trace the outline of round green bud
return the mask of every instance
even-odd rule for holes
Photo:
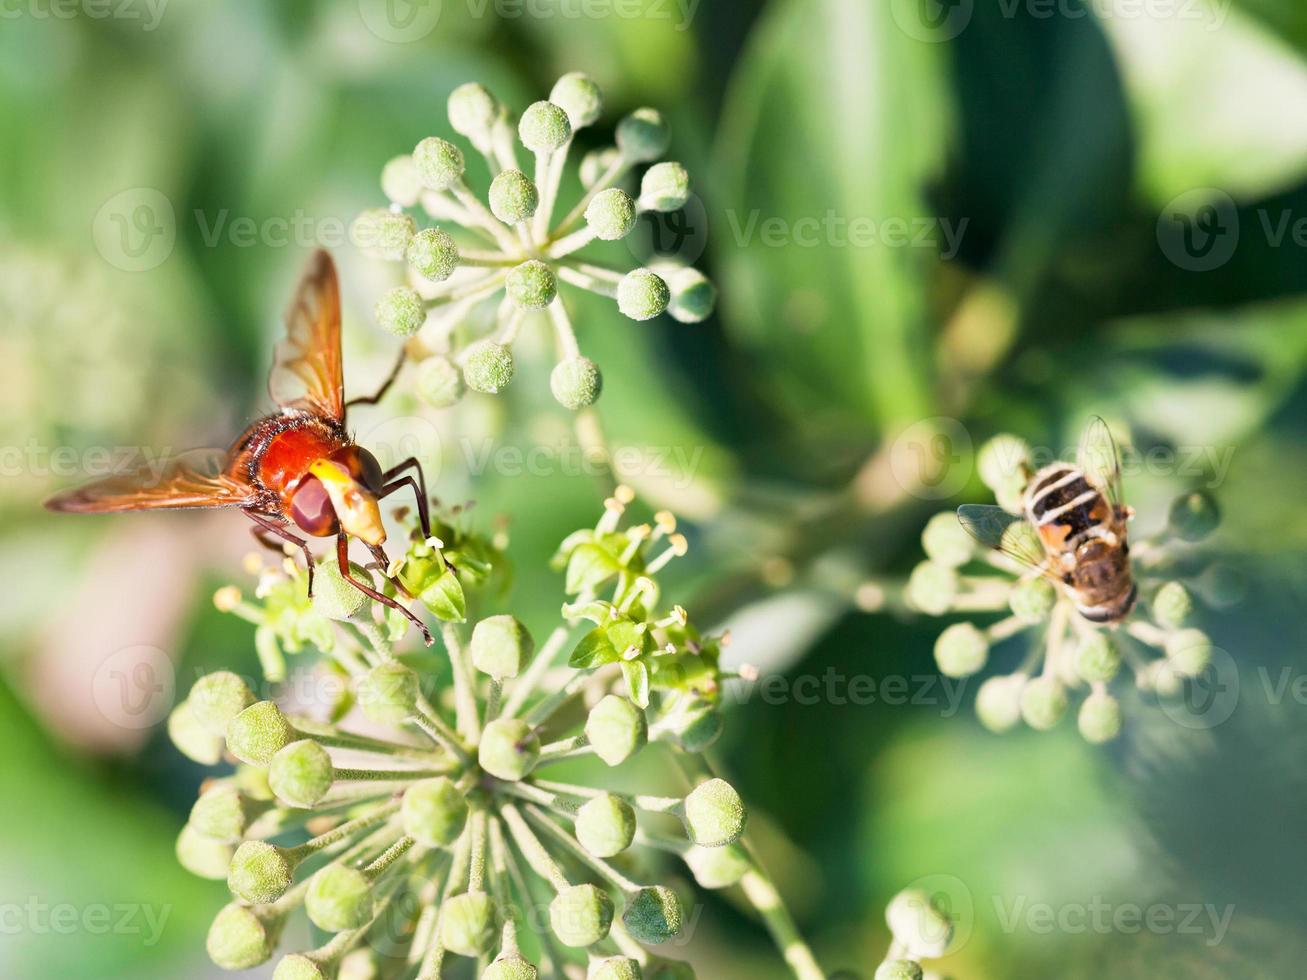
[[[747,819],[747,811],[738,792],[723,779],[713,778],[695,787],[684,800],[683,820],[688,836],[693,843],[708,847],[718,847],[733,843],[742,835]]]
[[[257,766],[268,766],[275,753],[293,741],[297,734],[278,706],[272,701],[262,701],[251,705],[231,720],[228,726],[226,739],[228,750],[244,763]]]
[[[416,233],[408,245],[405,257],[410,268],[420,276],[430,281],[441,282],[447,280],[458,267],[460,259],[457,243],[449,233],[440,228],[426,228]]]
[[[876,970],[873,980],[922,980],[923,972],[920,964],[912,960],[897,959],[883,962]]]
[[[579,177],[584,189],[589,190],[608,171],[619,158],[620,154],[616,147],[607,147],[602,149],[592,150],[583,157],[579,170]]]
[[[187,697],[192,716],[201,727],[212,735],[219,736],[224,735],[231,720],[257,700],[253,692],[242,678],[230,671],[217,671],[206,675],[197,680]]]
[[[1085,635],[1081,640],[1075,657],[1075,668],[1078,676],[1088,682],[1106,683],[1114,678],[1120,670],[1122,658],[1115,642],[1109,635],[1101,631],[1095,631]]]
[[[404,723],[416,713],[418,700],[421,694],[419,679],[416,673],[398,661],[387,661],[371,669],[358,680],[357,687],[358,701],[365,715],[371,720],[378,723],[398,726]]]
[[[1173,698],[1177,696],[1183,691],[1184,679],[1167,659],[1151,661],[1146,667],[1141,687],[1145,689],[1151,689],[1161,698]]]
[[[448,119],[454,131],[466,137],[479,147],[488,146],[496,122],[502,109],[494,96],[480,84],[468,82],[459,86],[452,91],[447,102]]]
[[[250,812],[242,795],[235,786],[227,783],[218,783],[202,793],[191,809],[189,823],[197,833],[215,840],[235,843],[242,837],[248,825]]]
[[[491,897],[483,892],[469,892],[447,899],[441,906],[439,921],[441,940],[446,949],[458,955],[474,957],[491,950],[497,937],[499,922],[498,911]]]
[[[371,882],[361,870],[333,863],[318,871],[311,880],[305,899],[305,906],[309,919],[323,931],[335,932],[362,927],[372,918],[374,905]]]
[[[637,216],[635,201],[624,191],[618,188],[608,188],[598,193],[590,202],[585,211],[585,218],[588,227],[597,238],[606,241],[615,241],[626,237],[635,227]]]
[[[536,967],[520,956],[507,956],[494,960],[481,975],[480,980],[537,980],[539,975]]]
[[[399,261],[403,259],[416,230],[415,222],[409,215],[384,208],[367,209],[358,215],[351,226],[350,239],[353,244],[368,254],[387,261]]]
[[[532,259],[518,265],[509,274],[506,281],[507,296],[520,308],[526,310],[539,310],[548,307],[557,296],[557,281],[553,270],[545,263],[539,260]]]
[[[330,791],[334,778],[334,768],[327,752],[319,743],[310,739],[301,739],[286,746],[274,755],[269,766],[269,783],[278,799],[292,807],[312,808]]]
[[[597,84],[587,75],[581,72],[571,72],[560,77],[550,92],[549,102],[562,108],[567,116],[572,130],[580,129],[597,121],[602,111],[602,94]]]
[[[271,956],[277,942],[279,929],[252,909],[236,904],[229,904],[222,909],[214,919],[206,938],[206,949],[211,961],[225,970],[247,970],[266,962]]]
[[[272,975],[272,980],[331,980],[333,975],[323,971],[323,965],[308,955],[298,953],[286,955],[282,957]]]
[[[643,975],[639,962],[633,959],[626,957],[617,956],[591,961],[586,976],[586,980],[642,980]]]
[[[562,888],[548,906],[551,928],[558,940],[566,946],[574,948],[582,948],[603,940],[609,933],[614,913],[614,906],[609,894],[593,884],[582,884]]]
[[[405,791],[401,806],[401,815],[406,833],[423,845],[430,847],[449,847],[460,838],[466,822],[469,808],[465,797],[450,779],[442,776],[415,782]]]
[[[644,174],[641,182],[640,203],[643,208],[660,212],[676,211],[685,205],[690,195],[691,183],[688,171],[678,162],[664,162],[652,165]]]
[[[720,736],[724,727],[722,716],[716,705],[706,699],[695,697],[681,697],[673,711],[659,720],[659,726],[678,745],[685,751],[693,753],[700,752],[712,745]]]
[[[620,313],[634,320],[645,321],[654,318],[665,311],[670,301],[670,291],[666,281],[649,269],[640,268],[627,273],[617,285],[617,300]]]
[[[518,128],[519,137],[524,146],[536,153],[551,153],[564,145],[571,138],[572,128],[567,114],[560,106],[548,101],[539,101],[528,107],[522,114]]]
[[[906,598],[912,606],[925,613],[932,615],[942,615],[949,610],[958,591],[958,577],[954,569],[931,561],[925,561],[918,564],[910,574],[905,592]]]
[[[178,861],[183,868],[199,877],[210,880],[225,880],[235,850],[232,845],[201,835],[188,825],[183,827],[176,841],[175,850]]]
[[[467,386],[473,390],[491,394],[498,393],[512,381],[515,370],[514,358],[509,348],[489,340],[482,340],[469,345],[464,354],[463,377]]]
[[[354,584],[346,580],[341,573],[337,562],[334,557],[323,559],[316,563],[314,579],[313,611],[327,619],[342,621],[350,619],[363,608],[368,599]],[[367,573],[356,564],[351,563],[351,574],[361,581],[367,581]]]
[[[1170,508],[1168,522],[1171,531],[1183,540],[1190,542],[1197,542],[1203,540],[1216,530],[1220,523],[1221,517],[1220,509],[1213,497],[1201,491],[1195,491],[1176,498]]]
[[[1192,615],[1194,608],[1193,598],[1182,583],[1174,581],[1170,581],[1163,584],[1154,596],[1152,603],[1153,619],[1163,628],[1172,630],[1179,629]]]
[[[422,299],[417,292],[406,286],[397,286],[384,293],[375,305],[374,313],[379,325],[388,332],[400,337],[408,337],[418,332],[426,318],[426,311]]]
[[[935,659],[942,674],[952,678],[961,678],[971,676],[984,668],[988,657],[989,643],[985,633],[967,621],[950,625],[937,638],[934,648]]]
[[[340,964],[335,980],[380,980],[384,975],[380,958],[377,952],[369,948],[356,948],[348,953],[341,959]]]
[[[1013,613],[1020,619],[1029,623],[1039,622],[1050,614],[1058,599],[1057,591],[1049,581],[1042,577],[1030,577],[1019,581],[1013,588],[1009,596],[1009,605]]]
[[[1117,699],[1104,692],[1094,692],[1083,702],[1078,715],[1078,728],[1083,737],[1090,743],[1101,744],[1111,741],[1119,735],[1122,725],[1122,716],[1121,707]]]
[[[291,884],[295,865],[286,849],[258,840],[250,840],[242,843],[237,849],[232,859],[226,876],[229,889],[236,897],[247,904],[258,905],[271,903],[282,897]]]
[[[753,867],[748,855],[738,843],[715,847],[693,846],[684,853],[683,858],[700,886],[711,890],[729,887],[737,883]]]
[[[520,719],[496,719],[485,726],[478,749],[478,760],[482,769],[495,777],[509,781],[517,781],[529,774],[539,759],[540,743],[532,727]]]
[[[662,114],[656,109],[645,107],[636,110],[620,120],[616,129],[616,140],[618,148],[627,159],[637,162],[651,162],[664,154],[670,142],[670,130]]]
[[[221,759],[225,742],[223,736],[213,734],[199,722],[188,700],[184,700],[170,713],[167,723],[167,731],[170,739],[180,752],[194,761],[204,765],[216,765]]]
[[[411,155],[405,154],[394,157],[384,165],[381,177],[381,189],[388,200],[403,207],[410,207],[416,204],[424,187]]]
[[[928,558],[939,565],[955,568],[965,565],[975,557],[975,542],[952,511],[944,511],[936,514],[928,520],[922,534],[922,546]]]
[[[1041,676],[1032,679],[1025,684],[1021,693],[1021,713],[1026,723],[1036,730],[1049,730],[1056,726],[1065,714],[1068,706],[1068,697],[1065,687],[1055,678],[1048,676]]]
[[[464,396],[465,388],[462,374],[454,363],[444,356],[436,355],[423,359],[418,367],[415,385],[418,396],[435,408],[447,408],[457,403]]]
[[[638,941],[649,944],[658,944],[671,939],[681,932],[683,921],[683,913],[680,901],[672,890],[664,886],[643,887],[629,898],[622,915],[622,921],[629,931]]]
[[[589,712],[584,730],[590,745],[597,756],[610,766],[617,766],[640,750],[647,743],[648,729],[645,712],[627,698],[612,693],[603,697]]]
[[[1181,630],[1172,634],[1166,639],[1165,648],[1167,662],[1180,677],[1188,678],[1200,676],[1212,661],[1212,644],[1210,639],[1203,631],[1191,628]]]
[[[670,291],[671,296],[667,312],[680,323],[699,323],[711,316],[716,304],[717,290],[710,280],[693,267],[677,267],[662,273]]]
[[[597,365],[586,357],[575,357],[558,363],[551,372],[550,381],[551,392],[559,403],[570,410],[576,411],[594,404],[602,391],[602,375]]]
[[[469,645],[471,659],[476,669],[500,680],[516,677],[531,662],[535,649],[535,643],[525,625],[513,616],[505,614],[489,617],[478,622],[474,628]]]
[[[1003,733],[1013,728],[1021,720],[1021,692],[1026,679],[1021,675],[991,677],[982,683],[977,693],[976,706],[977,717],[985,728],[997,733]]]
[[[627,849],[632,843],[636,830],[636,815],[630,804],[615,795],[607,794],[588,800],[577,810],[575,821],[575,831],[578,842],[592,855],[602,858],[612,857]]]
[[[934,958],[943,955],[952,939],[953,927],[949,918],[924,890],[909,889],[897,894],[886,909],[886,920],[895,942],[903,946],[911,957]]]
[[[520,170],[511,169],[502,171],[492,181],[489,191],[489,203],[491,211],[498,219],[506,224],[513,225],[527,220],[533,216],[539,204],[539,194],[535,183]]]
[[[996,493],[1001,489],[1009,488],[1016,482],[1025,483],[1025,471],[1030,464],[1031,454],[1029,443],[1017,436],[1005,433],[994,436],[982,445],[977,455],[976,464],[982,482]]]
[[[464,153],[455,145],[439,137],[427,137],[418,143],[413,152],[412,157],[418,176],[424,186],[432,190],[441,191],[449,189],[460,181],[465,169]]]

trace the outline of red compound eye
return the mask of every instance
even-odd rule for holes
[[[351,445],[334,453],[330,459],[343,465],[354,479],[365,489],[374,494],[379,493],[383,487],[384,482],[382,469],[376,457],[365,449],[356,445]]]
[[[290,514],[295,523],[308,534],[315,536],[326,536],[336,533],[338,529],[336,515],[329,496],[322,482],[315,476],[306,476],[294,492],[290,502]]]

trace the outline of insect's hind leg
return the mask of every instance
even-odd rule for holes
[[[244,511],[246,515],[258,526],[251,528],[251,533],[261,544],[273,550],[282,550],[266,536],[270,533],[299,548],[304,555],[308,580],[308,597],[313,598],[314,560],[306,540],[288,531],[284,526],[251,511]]]
[[[337,537],[337,552],[338,566],[343,578],[373,600],[400,612],[422,632],[427,647],[434,643],[433,637],[425,623],[410,610],[396,600],[383,594],[353,576],[348,556],[348,537],[342,534]]]

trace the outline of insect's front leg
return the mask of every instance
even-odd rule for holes
[[[378,499],[383,498],[406,486],[411,487],[415,495],[418,507],[420,522],[424,539],[431,537],[431,531],[428,500],[424,474],[421,465],[416,457],[410,457],[383,474],[384,486],[378,494]],[[396,480],[396,476],[408,469],[416,470],[416,482],[413,474]]]
[[[274,550],[282,550],[266,537],[270,533],[301,549],[305,559],[308,582],[308,596],[311,600],[313,593],[314,569],[313,557],[306,540],[288,531],[285,526],[247,509],[245,513],[257,526],[251,529],[253,536],[262,544]]]
[[[394,599],[379,592],[367,584],[354,577],[348,557],[348,537],[341,533],[337,538],[337,552],[338,566],[343,578],[373,600],[400,612],[422,632],[427,647],[434,643],[434,638],[424,622],[406,607]]]

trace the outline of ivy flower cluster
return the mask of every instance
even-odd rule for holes
[[[352,239],[380,258],[405,264],[408,282],[385,293],[376,305],[377,320],[391,333],[416,339],[409,347],[424,354],[418,369],[418,393],[436,408],[457,402],[466,390],[500,393],[515,377],[513,345],[528,315],[544,312],[552,327],[558,358],[549,381],[554,398],[576,411],[599,398],[603,380],[598,365],[583,355],[559,286],[564,284],[611,298],[625,317],[643,322],[666,312],[681,322],[696,323],[711,315],[716,289],[701,273],[685,264],[623,270],[580,256],[593,241],[614,242],[630,236],[643,212],[677,212],[691,197],[690,176],[680,162],[660,161],[670,145],[669,126],[656,108],[638,108],[618,121],[614,145],[587,153],[579,167],[581,194],[573,207],[555,223],[570,148],[577,132],[598,122],[603,110],[602,92],[592,79],[580,72],[559,78],[547,100],[533,103],[517,119],[483,86],[470,82],[455,89],[448,98],[448,123],[484,159],[491,179],[485,204],[468,185],[464,149],[440,136],[429,136],[385,165],[380,182],[390,207],[366,210],[353,222]],[[475,340],[468,338],[476,309],[498,300],[492,329]],[[630,181],[636,168],[643,168],[636,189]],[[519,161],[517,142],[527,154]]]
[[[701,636],[681,606],[664,607],[657,576],[688,547],[671,514],[658,513],[648,525],[623,521],[633,494],[619,487],[596,525],[568,536],[556,555],[568,596],[558,624],[538,648],[527,626],[510,614],[487,615],[464,629],[468,606],[493,600],[502,563],[499,545],[442,520],[428,539],[415,532],[392,570],[440,622],[445,656],[436,667],[410,666],[393,648],[405,625],[351,587],[325,562],[316,569],[314,599],[296,599],[305,582],[294,566],[262,570],[257,594],[247,599],[230,586],[218,593],[217,604],[256,623],[264,662],[278,666],[296,645],[314,644],[345,684],[327,719],[303,717],[273,700],[260,700],[244,679],[224,670],[200,678],[169,720],[171,739],[190,759],[231,769],[206,783],[177,842],[178,859],[193,873],[227,882],[233,900],[215,916],[206,944],[212,961],[229,970],[248,969],[272,958],[291,918],[301,909],[326,941],[282,956],[273,975],[278,979],[378,976],[437,978],[468,957],[485,980],[586,975],[591,980],[693,978],[691,967],[645,948],[677,937],[685,923],[683,900],[674,890],[646,877],[656,851],[681,859],[702,888],[743,887],[792,956],[807,957],[770,882],[743,843],[747,812],[739,794],[699,754],[721,734],[719,638]],[[585,755],[615,768],[649,751],[671,757],[687,789],[679,795],[628,793],[551,778],[550,766]]]
[[[1139,689],[1165,698],[1180,695],[1186,682],[1203,674],[1211,662],[1213,646],[1207,634],[1193,625],[1196,609],[1192,545],[1207,538],[1219,524],[1219,510],[1207,495],[1192,492],[1173,500],[1166,528],[1155,537],[1130,543],[1131,569],[1141,597],[1128,617],[1119,624],[1099,627],[1079,615],[1069,594],[1038,574],[974,541],[953,512],[938,513],[926,524],[921,540],[927,557],[909,577],[905,598],[915,609],[933,615],[1006,613],[982,626],[966,620],[949,625],[936,640],[934,655],[941,673],[954,678],[972,677],[986,668],[992,648],[1016,637],[1026,637],[1027,654],[1014,672],[986,678],[977,692],[976,712],[983,725],[996,732],[1006,732],[1022,722],[1039,731],[1057,727],[1079,695],[1078,728],[1084,739],[1095,744],[1113,741],[1122,729],[1122,707],[1112,688],[1124,672]],[[1020,516],[1031,449],[1020,437],[1004,434],[985,443],[977,458],[979,474],[1006,512]],[[1035,552],[1041,549],[1033,527],[1020,520],[1003,533],[1028,535]]]

